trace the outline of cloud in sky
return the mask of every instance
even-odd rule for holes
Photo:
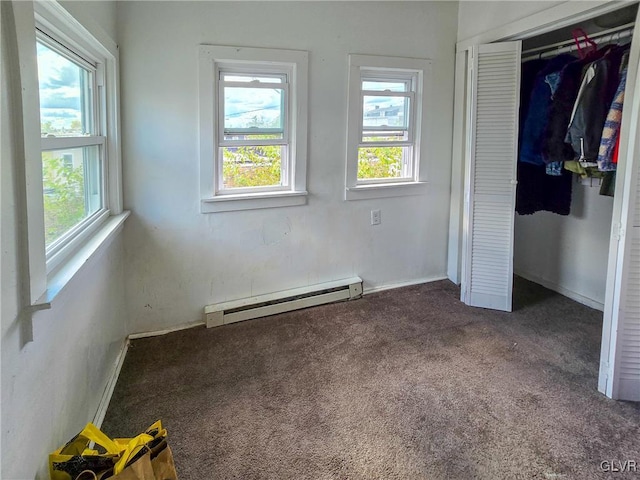
[[[50,122],[54,129],[69,129],[73,120],[81,121],[81,75],[87,75],[86,71],[62,55],[38,41],[37,48],[38,70],[39,82],[41,122]]]
[[[256,125],[273,126],[273,122],[281,116],[282,91],[278,89],[264,88],[245,88],[227,87],[225,90],[224,104],[225,114],[225,127],[245,128]]]

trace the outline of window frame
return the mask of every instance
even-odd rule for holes
[[[106,174],[107,170],[105,150],[106,142],[105,128],[103,120],[103,112],[106,107],[104,72],[104,66],[105,60],[91,56],[79,49],[77,44],[72,44],[60,40],[44,26],[37,21],[35,31],[36,43],[40,43],[82,68],[91,72],[92,105],[91,112],[91,134],[83,135],[59,137],[41,137],[41,153],[98,146],[98,167],[100,171],[100,199],[101,207],[95,212],[83,219],[59,237],[49,246],[45,248],[46,268],[47,274],[51,273],[81,244],[99,228],[109,215]]]
[[[49,308],[52,302],[84,265],[118,233],[129,214],[122,207],[119,101],[118,48],[114,41],[98,27],[90,31],[57,2],[13,2],[13,11],[17,40],[16,50],[21,94],[16,101],[22,111],[22,140],[19,145],[19,155],[24,158],[24,167],[20,174],[24,182],[24,203],[18,207],[22,221],[20,236],[25,244],[20,258],[25,281],[22,287],[23,307],[27,313]],[[103,108],[97,119],[101,129],[104,156],[103,191],[105,211],[94,217],[75,233],[73,240],[47,258],[45,243],[42,151],[53,139],[43,139],[41,135],[36,29],[40,30],[85,59],[98,59],[97,70],[104,81],[102,97]]]
[[[308,52],[304,51],[206,45],[199,45],[200,159],[200,179],[201,213],[208,213],[299,205],[306,204],[307,132]],[[231,83],[239,85],[245,82],[227,82],[220,79],[221,72],[242,75],[279,75],[286,76],[287,81],[283,83],[285,91],[285,122],[282,140],[238,141],[224,139],[224,86]],[[230,145],[240,146],[255,143],[261,145],[282,144],[286,152],[286,164],[282,166],[283,185],[262,187],[226,188],[222,187],[222,167],[221,148]],[[248,81],[243,87],[250,86]]]
[[[358,148],[377,147],[398,147],[409,148],[409,159],[403,158],[403,170],[407,171],[407,174],[399,177],[385,178],[359,179],[356,172],[356,185],[367,185],[410,182],[415,180],[414,176],[416,151],[415,146],[416,92],[420,79],[417,71],[387,71],[381,72],[376,69],[361,67],[360,72],[360,105],[359,126],[360,130]],[[394,97],[405,98],[409,100],[409,115],[405,116],[407,123],[407,128],[394,128],[390,126],[374,127],[364,127],[364,97],[377,97]],[[366,131],[393,132],[391,131],[406,130],[407,140],[396,140],[369,142],[364,141]],[[382,81],[400,83],[405,83],[406,91],[398,92],[387,90],[364,90],[363,83],[368,82]]]
[[[349,200],[419,194],[426,193],[426,162],[427,156],[425,152],[428,119],[427,114],[428,92],[431,82],[430,69],[432,61],[425,59],[350,54],[349,59],[349,68],[345,189],[345,200]],[[407,129],[407,140],[394,140],[375,142],[362,141],[365,131],[372,131],[363,125],[365,96],[387,96],[409,98],[409,115]],[[409,148],[411,158],[402,167],[409,172],[401,177],[376,179],[358,179],[358,150],[368,146],[400,146]],[[410,85],[406,92],[395,92],[387,90],[365,90],[362,83],[369,80],[374,81],[404,82]],[[385,131],[397,131],[406,129],[394,129],[390,126]]]

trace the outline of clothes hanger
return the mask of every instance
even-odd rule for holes
[[[576,28],[571,32],[578,50],[579,56],[583,59],[594,53],[598,50],[598,46],[586,33],[582,28]],[[580,44],[584,43],[584,47]]]

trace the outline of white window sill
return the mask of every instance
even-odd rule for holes
[[[419,195],[427,193],[428,182],[417,182],[388,183],[384,184],[366,184],[347,187],[345,191],[345,201],[378,198],[415,195]]]
[[[210,213],[234,211],[282,207],[300,205],[306,204],[307,191],[289,191],[281,192],[267,192],[247,194],[229,195],[222,195],[201,200],[201,213]]]
[[[131,212],[125,210],[123,213],[109,217],[97,231],[48,278],[46,291],[36,304],[31,307],[32,310],[41,310],[51,308],[51,303],[63,290],[66,286],[73,278],[95,255],[106,247],[117,235],[122,229],[124,223]]]

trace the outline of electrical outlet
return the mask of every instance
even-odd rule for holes
[[[377,225],[381,224],[381,212],[378,208],[378,210],[372,210],[371,213],[371,225]]]

